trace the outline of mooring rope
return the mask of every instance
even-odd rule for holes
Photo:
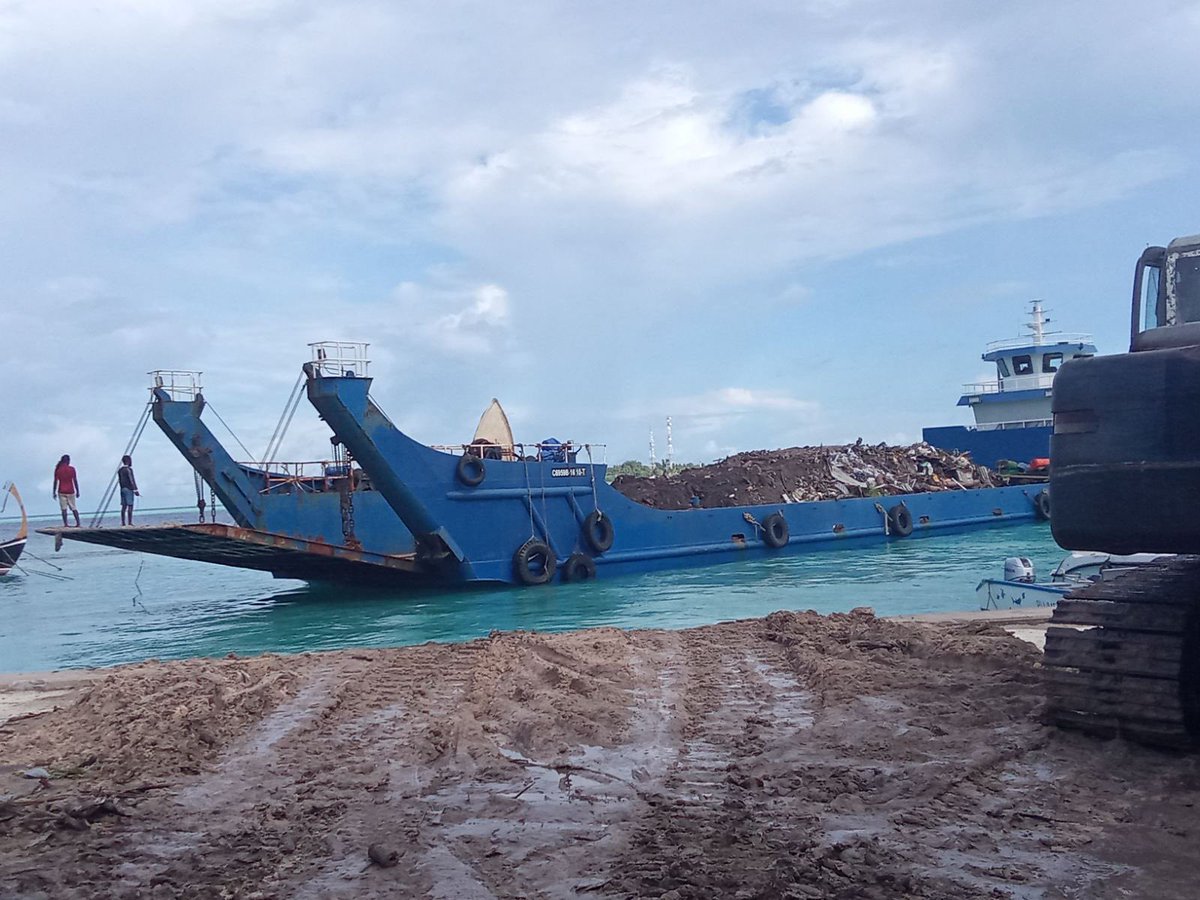
[[[95,512],[90,522],[90,527],[98,527],[106,516],[109,506],[115,494],[118,481],[118,472],[114,471],[100,505]],[[131,456],[139,441],[151,416],[152,406],[152,401],[147,403],[127,444],[123,455]]]
[[[595,473],[595,466],[592,455],[590,444],[584,444],[588,456],[589,464],[590,479],[593,496],[593,506],[594,510],[599,511],[598,502],[598,496]]]
[[[247,460],[253,460],[253,455],[241,441],[220,415],[218,411],[210,403],[206,405],[213,413],[225,428],[244,453]]]
[[[534,517],[534,509],[530,479],[528,469],[528,456],[525,445],[521,444],[521,454],[523,465],[527,496],[527,505],[529,510],[530,528],[530,539],[537,539]]]
[[[301,372],[286,402],[278,422],[261,459],[262,468],[266,469],[268,463],[279,450],[285,437],[298,406],[302,391],[301,388],[305,378],[305,373]]]
[[[545,466],[541,444],[538,444],[539,476],[542,512],[542,521],[547,533],[547,538],[549,538],[549,521],[547,509],[545,475]]]
[[[140,578],[144,565],[144,559],[139,563],[139,567],[135,577],[135,581],[134,585],[137,592],[132,598],[132,605],[136,608],[140,607],[142,611],[148,614],[150,612],[141,601],[143,593],[140,587]]]

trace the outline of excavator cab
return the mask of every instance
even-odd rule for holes
[[[1065,548],[1116,553],[1200,553],[1200,235],[1145,250],[1136,267],[1133,291],[1130,353],[1068,362],[1061,367],[1054,382],[1051,493],[1054,509],[1052,528],[1056,541]]]
[[[1135,352],[1195,345],[1200,345],[1200,235],[1173,240],[1168,247],[1150,247],[1145,250],[1138,262],[1135,274],[1132,310],[1130,350]]]
[[[1063,548],[1124,554],[1141,553],[1172,554],[1120,576],[1072,592],[1058,602],[1047,635],[1045,662],[1049,717],[1060,725],[1106,736],[1121,735],[1145,743],[1176,748],[1200,748],[1200,234],[1144,250],[1136,266],[1133,290],[1130,353],[1066,362],[1054,382],[1051,463],[1052,533]]]

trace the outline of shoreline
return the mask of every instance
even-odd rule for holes
[[[169,664],[201,659],[220,659],[225,657],[182,657],[177,659],[162,659],[152,658],[109,666],[16,673],[0,673],[0,727],[10,722],[43,714],[59,709],[91,684],[116,672],[151,662]],[[1032,644],[1040,650],[1044,647],[1045,626],[1052,612],[1051,606],[1023,610],[983,610],[914,614],[880,617],[881,621],[934,626],[957,626],[983,623],[999,625],[1015,637]],[[314,651],[300,651],[284,654],[271,651],[255,656],[274,656],[290,658],[307,654],[316,655],[373,651],[379,649],[404,649],[400,648],[367,648],[346,647]],[[594,629],[581,629],[561,634],[574,634],[608,627],[595,625]],[[471,642],[444,643],[448,647],[461,646]],[[631,631],[658,631],[662,629],[627,629]],[[238,655],[242,660],[256,657]],[[712,626],[693,626],[690,630]]]
[[[1034,625],[1048,622],[1054,607],[1037,607],[1024,610],[974,610],[880,616],[881,620],[921,624],[968,624],[982,622],[1003,625]],[[106,666],[91,666],[22,672],[0,672],[0,691],[19,689],[27,682],[35,690],[46,684],[55,684],[71,680],[90,681],[114,670],[128,666],[144,664],[152,659],[158,662],[180,662],[191,659],[219,659],[215,657],[148,658]],[[258,655],[294,656],[306,653],[333,653],[345,651],[362,651],[388,648],[346,646],[346,647],[288,652],[268,651]],[[563,632],[530,632],[535,633],[569,633],[616,626],[596,625]],[[451,642],[433,642],[452,646],[471,642],[466,640]],[[649,627],[623,630],[665,630]],[[240,658],[249,658],[252,654],[236,654]],[[398,645],[397,649],[417,645]],[[703,624],[686,628],[708,627]],[[723,620],[729,622],[747,620]],[[723,622],[709,623],[715,625]]]
[[[112,897],[307,896],[371,900],[395,897],[699,897],[860,896],[882,900],[1028,896],[1191,897],[1195,833],[1200,833],[1200,761],[1057,730],[1044,722],[1040,652],[1006,632],[1044,623],[1048,609],[884,619],[862,608],[844,613],[786,612],[681,630],[592,628],[568,632],[499,631],[466,643],[161,661],[92,670],[5,676],[0,685],[40,695],[59,710],[8,722],[0,737],[0,895],[85,897],[102,887]]]

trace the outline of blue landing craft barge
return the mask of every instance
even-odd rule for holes
[[[1032,304],[1029,335],[990,343],[981,359],[996,366],[997,379],[993,381],[966,385],[957,405],[970,407],[975,419],[974,427],[958,426],[931,427],[923,429],[923,440],[935,447],[949,451],[969,452],[975,463],[995,469],[1001,460],[1024,463],[1050,458],[1052,384],[1057,370],[1066,361],[1094,356],[1096,351],[1090,335],[1047,332],[1041,301],[1035,300]]]
[[[235,463],[198,419],[204,404],[198,395],[180,400],[161,387],[155,391],[155,419],[239,523],[115,529],[49,529],[70,539],[269,571],[279,576],[321,581],[374,582],[397,588],[464,588],[487,585],[533,585],[706,565],[845,545],[846,541],[903,540],[944,530],[993,526],[1049,516],[1049,497],[1041,484],[814,502],[662,511],[633,502],[607,483],[601,445],[467,444],[440,448],[419,443],[399,430],[371,398],[366,344],[314,344],[314,359],[304,366],[304,386],[309,400],[333,432],[333,444],[344,449],[333,473],[302,477],[277,465]],[[353,508],[353,527],[347,526],[347,503]]]

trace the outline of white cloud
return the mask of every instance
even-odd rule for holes
[[[869,130],[879,116],[871,98],[837,89],[820,93],[789,111],[789,122],[764,132],[744,132],[727,127],[740,97],[728,91],[701,91],[688,71],[674,70],[626,85],[616,102],[566,116],[526,142],[480,161],[450,182],[447,197],[451,204],[488,203],[488,196],[518,194],[525,198],[550,202],[563,198],[617,199],[636,208],[681,204],[694,210],[721,201],[737,206],[761,203],[766,184],[788,180],[798,171],[820,164],[851,135]]]
[[[619,418],[644,422],[658,422],[665,415],[671,416],[676,435],[695,442],[705,435],[712,435],[707,441],[719,440],[722,434],[728,436],[746,425],[762,433],[787,430],[810,425],[820,420],[822,413],[821,405],[814,401],[802,399],[776,389],[755,389],[739,386],[726,386],[699,394],[687,396],[656,396],[651,400],[627,406],[619,411]],[[767,419],[774,420],[770,428],[762,427]]]
[[[490,355],[498,351],[507,338],[511,315],[509,295],[503,288],[492,283],[469,288],[434,287],[407,282],[397,287],[393,293],[399,305],[394,315],[404,324],[397,334],[403,340],[407,332],[424,351],[431,350],[462,355]]]
[[[5,384],[14,398],[0,448],[18,480],[38,480],[74,432],[87,470],[106,469],[144,402],[145,370],[161,366],[204,368],[213,400],[254,450],[263,445],[310,340],[339,336],[372,340],[378,391],[396,417],[435,440],[468,431],[491,395],[509,404],[518,430],[595,437],[641,449],[646,419],[675,413],[681,435],[731,449],[919,427],[892,419],[928,401],[886,402],[886,391],[916,390],[884,366],[930,339],[950,343],[945,323],[906,330],[905,308],[927,299],[928,259],[953,268],[954,296],[999,283],[1090,287],[1118,266],[1093,254],[1086,272],[1056,273],[1017,246],[1037,224],[1075,217],[1062,245],[1106,237],[1122,245],[1165,240],[1170,234],[1136,234],[1151,207],[1165,224],[1193,214],[1186,193],[1195,180],[1197,100],[1178,85],[1191,83],[1200,22],[1190,5],[1153,1],[1135,18],[1116,0],[1092,5],[1088,17],[1026,1],[986,7],[854,0],[801,4],[711,2],[700,17],[692,5],[402,5],[360,0],[7,3],[0,12],[0,335],[21,353]],[[296,453],[323,436],[316,418],[297,428]],[[1092,316],[1096,290],[1062,309]],[[995,247],[991,272],[976,272],[978,249]],[[880,247],[894,265],[861,264]],[[941,241],[963,237],[952,259]],[[959,376],[944,389],[952,405]]]

